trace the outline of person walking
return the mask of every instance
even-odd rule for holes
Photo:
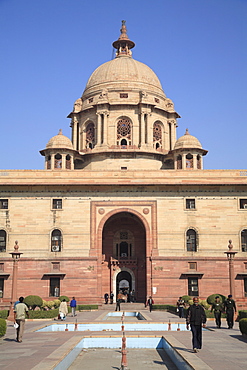
[[[152,312],[152,309],[154,302],[151,296],[147,299],[146,306],[149,306],[149,311]]]
[[[189,326],[191,327],[192,335],[192,341],[193,351],[196,352],[202,348],[202,327],[206,327],[206,316],[204,308],[200,305],[199,304],[199,298],[194,296],[193,301],[193,305],[192,305],[188,308],[186,318],[187,330],[189,330]]]
[[[226,311],[227,319],[228,329],[229,329],[233,328],[234,324],[234,310],[236,314],[236,306],[235,302],[232,298],[232,295],[228,295],[228,298],[225,300],[224,305],[224,310]]]
[[[74,296],[73,298],[72,296],[72,301],[71,299],[70,304],[72,315],[72,317],[76,316],[76,307],[77,303]]]
[[[107,294],[106,292],[104,296],[105,302],[105,304],[108,304],[109,296],[108,292]]]
[[[64,300],[60,303],[59,310],[60,319],[63,321],[65,320],[68,313],[68,309],[67,304],[65,299],[62,299]]]
[[[116,300],[116,307],[115,311],[120,311],[121,296],[121,294],[119,293]]]
[[[211,308],[211,312],[214,312],[214,314],[216,325],[219,329],[221,326],[221,315],[223,311],[223,305],[220,301],[220,297],[218,296],[215,297],[215,302],[213,303]]]
[[[182,318],[184,317],[184,313],[185,301],[181,298],[183,297],[179,297],[178,301],[177,302],[177,306],[179,314],[179,317]]]
[[[14,309],[14,317],[15,323],[19,326],[16,328],[17,338],[16,336],[16,341],[20,343],[22,340],[23,335],[25,326],[25,313],[29,319],[29,317],[28,308],[24,302],[24,297],[20,297],[19,299],[19,303],[17,303]]]
[[[110,297],[110,304],[113,304],[114,294],[111,290]]]

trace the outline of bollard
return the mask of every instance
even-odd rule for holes
[[[121,349],[122,354],[121,365],[121,370],[127,370],[127,356],[126,343],[126,339],[125,334],[123,331],[122,344],[122,351]]]
[[[177,331],[180,331],[180,324],[178,323]]]
[[[68,331],[68,324],[66,324],[65,332],[66,331]]]
[[[171,326],[170,319],[168,325],[168,330],[171,330]]]
[[[77,331],[78,329],[77,318],[76,320],[74,328],[74,331]]]

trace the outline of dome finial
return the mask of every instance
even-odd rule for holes
[[[124,20],[122,20],[122,26],[120,30],[121,34],[118,40],[114,42],[112,44],[115,49],[117,49],[116,56],[117,57],[123,55],[127,56],[131,56],[132,54],[133,53],[129,50],[132,49],[135,45],[135,43],[128,38],[126,25],[126,21]]]
[[[188,128],[186,128],[185,136],[186,135],[190,135],[189,132]]]
[[[62,135],[62,129],[59,129],[58,135]]]

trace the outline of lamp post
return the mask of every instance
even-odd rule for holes
[[[14,303],[17,299],[17,284],[18,266],[18,262],[22,253],[21,253],[17,250],[19,249],[18,242],[17,240],[16,240],[15,242],[14,251],[9,253],[12,255],[13,263],[13,268],[12,285],[12,289],[10,306],[8,320],[10,321],[14,321],[14,312],[13,305]]]
[[[234,263],[233,263],[236,252],[231,249],[233,249],[232,240],[229,240],[228,250],[227,252],[223,252],[227,255],[227,258],[229,262],[229,281],[230,289],[230,293],[235,299],[235,293],[234,276]]]

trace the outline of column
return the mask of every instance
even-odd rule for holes
[[[101,113],[96,113],[97,115],[97,142],[96,146],[100,146],[101,144],[101,134],[102,126],[101,117]]]
[[[182,155],[182,168],[183,170],[186,169],[186,155],[184,152]]]
[[[71,121],[73,130],[72,134],[73,140],[73,147],[76,151],[77,149],[77,137],[78,125],[78,121],[76,116],[73,116],[72,123]]]
[[[103,118],[104,116],[103,125],[103,145],[109,146],[108,145],[108,122],[109,112],[103,112]]]
[[[140,129],[141,133],[141,147],[144,146],[145,142],[145,113],[143,112],[141,112],[141,131]]]

